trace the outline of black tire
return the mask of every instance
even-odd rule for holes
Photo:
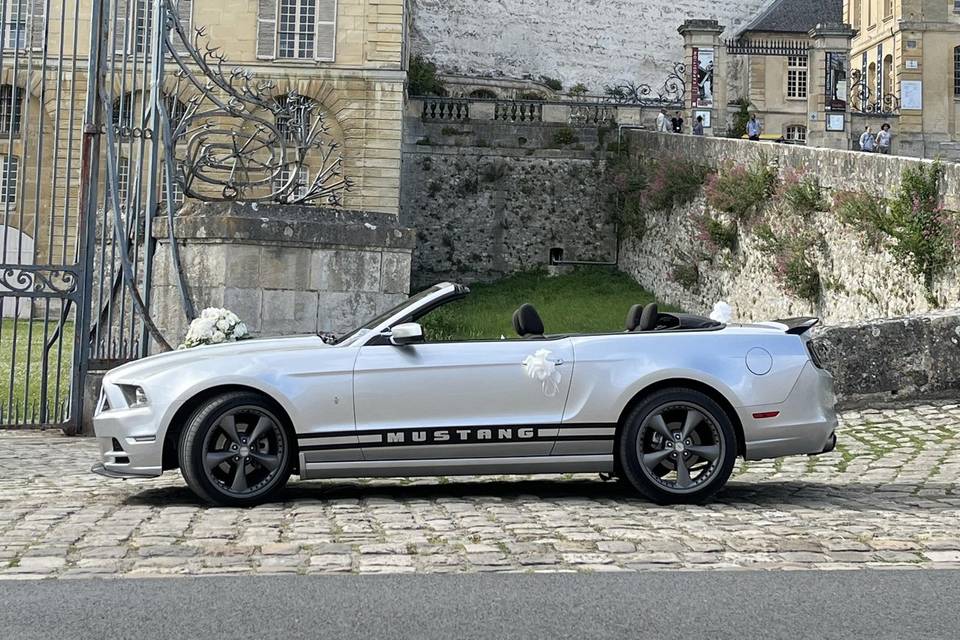
[[[627,416],[621,434],[618,453],[623,475],[638,492],[658,504],[680,504],[704,502],[725,486],[734,468],[738,451],[736,435],[730,418],[721,406],[709,396],[699,391],[679,387],[660,390],[641,401]]]
[[[246,507],[269,501],[288,481],[295,457],[289,432],[275,404],[263,396],[250,392],[231,392],[206,400],[192,415],[180,436],[179,447],[180,468],[187,485],[202,500],[220,506]]]

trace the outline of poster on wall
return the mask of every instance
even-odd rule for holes
[[[694,79],[696,86],[692,92],[692,107],[712,107],[714,100],[714,71],[715,53],[713,48],[693,48],[693,54],[692,67]]]
[[[901,109],[908,110],[922,110],[922,81],[901,81]]]
[[[828,52],[826,58],[826,111],[846,111],[847,107],[848,83],[848,74],[847,69],[848,59],[847,54],[839,52]]]

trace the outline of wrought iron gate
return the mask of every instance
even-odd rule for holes
[[[154,325],[149,312],[154,244],[150,224],[156,215],[173,215],[183,198],[337,204],[351,182],[342,176],[340,155],[315,104],[295,94],[274,95],[271,84],[227,65],[223,55],[204,41],[204,30],[191,26],[192,0],[0,0],[0,210],[3,214],[0,265],[0,428],[59,426],[70,432],[79,428],[86,375],[170,346]],[[174,243],[170,243],[175,275],[187,319],[195,315]]]

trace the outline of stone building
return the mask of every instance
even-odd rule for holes
[[[839,24],[842,20],[842,0],[777,0],[758,15],[739,32],[736,39],[745,45],[745,95],[762,122],[764,132],[795,143],[807,144],[809,131],[819,123],[810,119],[812,111],[808,103],[816,89],[815,85],[821,74],[819,69],[812,65],[808,52],[814,43],[813,31],[819,24]],[[765,47],[763,43],[773,43]]]
[[[844,18],[857,32],[851,47],[851,63],[854,88],[851,95],[856,107],[866,112],[900,114],[893,119],[895,151],[906,155],[960,159],[960,25],[960,3],[949,0],[844,0]]]

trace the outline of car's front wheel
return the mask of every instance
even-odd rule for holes
[[[289,435],[273,403],[258,394],[242,392],[224,394],[205,401],[193,414],[184,429],[179,444],[179,454],[181,471],[189,487],[201,498],[211,503],[224,506],[249,506],[266,501],[285,485],[291,473],[292,451]]]
[[[673,388],[656,391],[634,408],[626,419],[620,439],[619,454],[623,474],[640,493],[660,504],[703,502],[724,487],[732,472],[737,454],[737,443],[734,429],[725,411],[708,395],[692,389]]]

